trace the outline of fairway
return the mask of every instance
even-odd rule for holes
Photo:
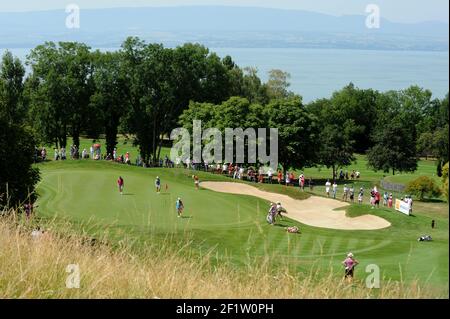
[[[213,249],[215,262],[230,261],[238,266],[245,265],[256,259],[270,257],[273,263],[287,263],[299,271],[307,273],[313,266],[327,272],[331,267],[338,272],[342,271],[340,263],[349,250],[358,256],[361,263],[357,272],[362,278],[366,265],[378,264],[384,279],[407,280],[418,279],[438,287],[445,287],[448,282],[448,216],[430,215],[418,211],[411,217],[382,208],[371,211],[369,205],[349,205],[346,209],[348,215],[352,217],[369,214],[375,214],[391,223],[391,227],[379,230],[363,231],[335,230],[308,226],[286,218],[276,227],[269,226],[265,220],[269,201],[251,196],[220,193],[204,189],[196,190],[192,178],[192,171],[181,169],[148,169],[105,162],[88,161],[50,162],[39,165],[43,178],[38,188],[39,198],[39,215],[47,217],[64,217],[74,222],[94,225],[90,232],[106,231],[111,232],[112,240],[119,240],[124,237],[136,238],[140,243],[170,234],[181,240],[188,234],[192,242],[191,246],[201,255]],[[226,177],[199,172],[201,181],[230,181]],[[176,197],[181,197],[185,205],[184,218],[177,218],[175,205]],[[116,183],[118,176],[123,176],[125,184],[124,196],[119,194]],[[430,233],[435,241],[427,243],[417,242],[417,236]],[[302,234],[287,234],[283,227],[297,225]],[[154,182],[157,175],[161,178],[162,194],[155,193]],[[438,229],[430,230],[431,219],[437,220]]]

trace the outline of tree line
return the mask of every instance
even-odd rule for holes
[[[31,167],[33,150],[36,145],[53,145],[58,148],[67,146],[68,137],[72,137],[74,145],[79,149],[80,135],[95,139],[104,134],[106,141],[106,152],[111,154],[116,146],[118,133],[131,134],[144,162],[154,162],[159,159],[165,136],[169,135],[172,129],[180,125],[191,129],[193,119],[202,120],[204,127],[279,128],[279,163],[286,169],[322,165],[336,170],[351,163],[355,153],[367,153],[370,166],[377,170],[397,172],[416,170],[418,155],[435,156],[441,168],[448,160],[448,95],[442,99],[433,98],[430,91],[415,86],[399,91],[380,92],[369,89],[360,89],[351,84],[336,92],[329,98],[303,103],[301,96],[289,91],[289,73],[278,70],[270,70],[269,79],[265,83],[260,79],[255,68],[240,68],[230,56],[221,58],[202,45],[189,43],[173,48],[166,48],[160,44],[147,43],[133,36],[124,41],[120,49],[114,52],[95,51],[83,43],[69,42],[47,42],[34,48],[27,57],[28,75],[23,63],[7,51],[2,58],[0,72],[1,179],[0,194],[6,194],[5,181],[9,181],[8,195],[17,202],[24,200],[29,194],[24,189],[33,189],[39,178],[38,170]],[[0,205],[7,201],[4,195],[0,200]]]
[[[219,104],[192,102],[180,117],[179,124],[191,131],[193,119],[202,120],[202,125],[221,129],[239,127],[245,128],[254,127],[279,128],[279,162],[283,169],[297,169],[314,166],[325,166],[332,169],[335,177],[337,169],[350,165],[355,160],[354,153],[367,154],[368,164],[371,168],[385,172],[411,172],[417,170],[417,163],[421,155],[433,156],[437,159],[439,176],[442,165],[448,162],[448,107],[448,93],[444,99],[433,99],[430,91],[414,86],[398,91],[379,92],[371,89],[359,89],[351,83],[342,89],[333,93],[330,98],[317,100],[304,104],[301,97],[291,93],[271,100],[266,104],[251,102],[244,97],[233,97]]]

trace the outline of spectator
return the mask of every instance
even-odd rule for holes
[[[333,192],[333,198],[336,199],[337,192],[337,188],[338,186],[336,182],[335,180],[332,186]]]
[[[325,190],[328,198],[330,195],[330,190],[331,184],[329,180],[327,180],[327,182],[325,184]]]
[[[362,204],[363,200],[363,196],[364,192],[363,188],[360,188],[360,190],[358,196],[358,203],[361,204]]]

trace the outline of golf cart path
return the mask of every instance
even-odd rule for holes
[[[201,182],[201,187],[218,192],[255,196],[271,202],[281,202],[282,206],[287,210],[287,217],[288,217],[304,224],[316,227],[344,230],[373,230],[385,228],[391,225],[388,221],[380,217],[372,215],[364,215],[352,218],[347,216],[345,210],[335,210],[349,205],[350,204],[331,199],[315,196],[311,196],[307,199],[303,200],[294,199],[286,195],[269,192],[260,190],[253,186],[241,183],[225,182]]]

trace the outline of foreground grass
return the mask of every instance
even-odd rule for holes
[[[448,292],[438,291],[414,283],[382,282],[380,289],[367,289],[363,280],[356,280],[351,284],[342,281],[341,274],[329,272],[325,275],[319,270],[312,271],[308,274],[299,274],[291,271],[288,267],[279,269],[274,274],[268,259],[259,264],[242,269],[236,269],[225,263],[213,266],[210,263],[211,256],[207,255],[202,258],[193,255],[189,258],[189,242],[175,250],[170,246],[149,244],[137,254],[126,244],[113,247],[101,239],[95,243],[80,232],[76,232],[70,224],[63,225],[52,223],[43,226],[47,229],[52,229],[37,239],[30,236],[33,225],[19,221],[13,217],[1,217],[0,222],[0,270],[0,298],[432,298],[448,298]],[[70,264],[78,265],[80,272],[80,287],[73,289],[66,288],[66,281],[69,274],[65,271]]]

